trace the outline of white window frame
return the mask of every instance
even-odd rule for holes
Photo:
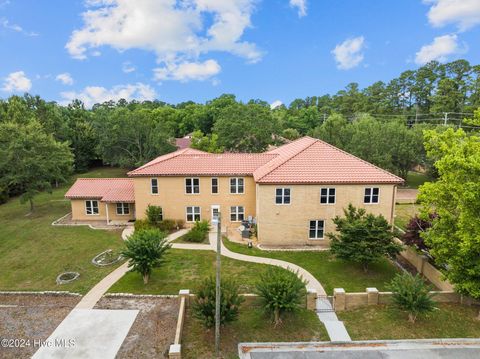
[[[291,194],[292,192],[290,187],[278,187],[276,188],[275,189],[275,204],[278,205],[290,205],[291,203]],[[277,200],[279,197],[281,201],[279,204],[277,201]],[[288,195],[285,194],[286,190],[288,190]],[[288,199],[288,203],[284,200],[286,200],[287,197]],[[279,189],[281,191],[279,195],[278,193]]]
[[[219,193],[219,178],[217,177],[212,177],[211,180],[211,194],[216,195],[220,194]],[[216,180],[216,185],[215,185],[217,192],[213,192],[213,187],[214,189],[213,181]]]
[[[322,187],[320,190],[320,204],[323,205],[335,204],[336,202],[336,188],[334,187]],[[330,202],[331,192],[333,189],[333,202]],[[322,195],[322,191],[324,190],[328,191],[327,192],[326,196]],[[326,198],[327,202],[323,203],[322,200],[322,198]]]
[[[193,223],[197,221],[201,221],[201,207],[199,206],[187,206],[186,209],[186,222],[191,223]],[[192,220],[189,220],[188,218],[190,214],[192,216]],[[198,218],[196,221],[195,216],[198,214]],[[189,213],[189,209],[191,209],[191,213]],[[198,213],[197,213],[196,209],[198,209]]]
[[[130,204],[125,202],[117,202],[116,205],[116,214],[119,215],[130,215]],[[120,209],[120,214],[119,212]],[[126,210],[128,211],[125,211]]]
[[[230,194],[244,194],[245,192],[245,181],[244,177],[230,177],[229,180]],[[239,190],[240,186],[239,181],[240,180],[242,181],[242,185],[241,186],[242,190],[240,193]],[[235,192],[232,192],[232,187],[235,187]],[[232,179],[235,183],[233,185],[232,183]]]
[[[85,200],[85,211],[86,215],[91,216],[98,216],[99,214],[99,204],[98,200]],[[96,208],[96,213],[94,213],[94,208]],[[89,208],[90,206],[90,212],[92,213],[87,213],[89,212]],[[93,205],[93,203],[96,203],[96,206]]]
[[[364,189],[364,197],[363,195],[364,200],[364,204],[371,205],[375,205],[380,203],[380,188],[378,187],[367,187],[365,188]],[[375,189],[378,191],[377,195],[374,195],[374,193],[373,193]],[[373,201],[374,196],[378,197],[376,202]],[[368,196],[367,194],[367,190],[370,190],[370,194]],[[366,200],[368,197],[369,201],[367,202]]]
[[[159,193],[159,191],[158,178],[151,178],[150,181],[150,186],[151,194],[154,195],[158,195]],[[155,186],[153,185],[153,181],[156,181],[156,185]],[[156,192],[153,191],[153,189],[154,187],[156,188]]]
[[[325,220],[319,219],[315,219],[317,220],[310,220],[309,223],[308,234],[308,238],[311,240],[323,240],[325,237]],[[312,226],[312,222],[315,222],[313,229],[315,232],[315,236],[313,237],[311,236]],[[321,228],[322,232],[322,236],[321,237],[317,237],[318,232],[320,228]],[[322,222],[322,226],[321,227],[319,226],[319,222]]]
[[[192,195],[196,195],[200,194],[200,178],[198,177],[189,177],[185,178],[185,194]],[[188,186],[187,183],[188,180],[191,180],[191,186]],[[191,193],[189,193],[187,189],[189,187],[191,187]],[[198,192],[195,192],[195,187],[199,187],[198,188]],[[198,181],[198,185],[196,186],[195,184],[195,180]]]
[[[245,210],[244,206],[230,206],[230,222],[242,222],[245,218]],[[234,219],[232,219],[232,216],[234,216]],[[242,218],[239,217],[242,216]],[[241,208],[241,212],[240,210]]]

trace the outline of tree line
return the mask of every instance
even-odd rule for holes
[[[305,135],[317,137],[403,177],[413,166],[426,163],[423,147],[422,129],[431,125],[412,122],[416,113],[433,114],[440,111],[453,112],[469,112],[480,106],[480,66],[471,66],[465,59],[445,64],[432,62],[414,71],[406,71],[388,83],[377,82],[361,90],[354,82],[334,95],[316,96],[295,100],[288,106],[282,105],[272,109],[266,101],[253,99],[247,102],[238,101],[234,95],[224,94],[203,104],[188,101],[174,105],[159,101],[110,101],[95,105],[89,110],[78,99],[65,106],[32,95],[14,96],[0,101],[0,197],[4,200],[11,196],[20,195],[27,201],[39,191],[48,190],[55,184],[64,181],[71,171],[82,172],[95,165],[107,165],[131,168],[141,165],[155,157],[175,150],[174,138],[193,133],[193,146],[206,151],[259,152],[266,150],[271,145],[278,145]]]

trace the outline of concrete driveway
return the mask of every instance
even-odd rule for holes
[[[363,341],[340,344],[333,344],[328,342],[310,343],[239,343],[239,355],[241,359],[356,359],[408,359],[440,359],[448,358],[463,359],[480,358],[480,339],[432,339],[434,340],[376,341]]]
[[[88,359],[92,358],[110,359],[114,359],[138,314],[138,310],[109,310],[87,309],[74,309],[69,314],[55,330],[45,342],[38,344],[39,350],[33,355],[32,359]]]

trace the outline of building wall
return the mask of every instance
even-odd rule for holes
[[[87,215],[85,205],[85,199],[75,199],[71,201],[72,215],[72,220],[84,221],[93,220],[91,221],[100,220],[107,220],[106,211],[106,203],[97,200],[99,205],[99,215]],[[109,220],[113,220],[126,221],[131,220],[135,218],[135,204],[130,204],[130,215],[116,215],[116,203],[108,203],[108,208]]]
[[[393,214],[394,198],[397,186],[391,185],[288,185],[267,185],[257,184],[257,214],[259,243],[266,245],[282,245],[286,246],[293,245],[314,245],[327,247],[329,243],[326,233],[335,231],[335,226],[332,220],[337,215],[342,216],[345,208],[351,203],[356,207],[365,208],[368,212],[376,215],[381,214],[391,223]],[[324,220],[324,239],[318,240],[309,239],[309,220]],[[291,203],[287,205],[275,205],[275,189],[280,187],[291,188]],[[363,204],[364,192],[365,187],[380,187],[379,204]],[[335,204],[320,204],[320,191],[322,187],[336,188],[336,199]]]
[[[163,210],[163,216],[167,219],[182,219],[186,221],[186,206],[201,206],[201,219],[211,220],[211,205],[219,205],[222,217],[222,229],[225,231],[227,226],[232,227],[236,227],[240,224],[236,222],[230,222],[230,206],[244,206],[245,220],[249,216],[255,216],[255,183],[252,177],[244,176],[244,194],[230,194],[230,177],[218,177],[219,187],[219,194],[211,194],[211,177],[196,177],[200,179],[200,194],[185,194],[185,177],[157,177],[159,190],[159,194],[151,194],[151,190],[150,177],[134,177],[134,183],[136,204],[136,215],[137,219],[145,219],[145,211],[149,204],[154,205],[161,206]]]

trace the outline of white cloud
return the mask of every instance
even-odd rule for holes
[[[355,38],[351,38],[346,40],[340,44],[336,45],[332,52],[337,63],[337,68],[344,70],[348,70],[357,66],[363,61],[364,57],[362,50],[365,48],[363,35]]]
[[[306,0],[289,0],[290,6],[298,8],[298,16],[301,17],[306,16],[307,14],[307,7]]]
[[[422,46],[420,50],[416,53],[415,60],[416,64],[422,65],[434,60],[438,61],[443,62],[447,61],[450,55],[463,53],[466,51],[466,47],[461,47],[458,43],[458,39],[456,34],[452,34],[450,35],[445,35],[434,38],[433,42],[430,44]]]
[[[283,103],[283,102],[279,100],[276,100],[270,104],[270,107],[272,110],[282,105]]]
[[[430,23],[437,28],[452,23],[457,25],[460,31],[464,31],[479,24],[480,24],[480,0],[424,0],[424,3],[428,4],[432,4],[427,15]]]
[[[65,85],[73,85],[74,81],[70,74],[68,73],[60,73],[62,74],[58,74],[55,79],[58,81],[62,82]]]
[[[9,30],[23,34],[27,36],[32,36],[30,37],[38,36],[38,33],[26,31],[20,25],[16,24],[12,24],[8,19],[4,18],[0,18],[0,25],[5,29]]]
[[[18,71],[9,74],[4,80],[4,84],[3,85],[2,90],[6,92],[26,92],[30,90],[32,86],[31,80],[25,75],[24,71]]]
[[[122,71],[125,73],[130,73],[136,71],[136,67],[131,64],[131,62],[127,61],[122,64]]]
[[[66,92],[60,92],[63,99],[62,104],[69,104],[72,100],[77,99],[81,100],[87,107],[90,107],[97,103],[101,103],[112,100],[115,101],[122,99],[129,101],[134,100],[142,101],[149,100],[154,100],[156,96],[156,92],[151,86],[141,83],[134,84],[118,85],[106,90],[106,87],[94,86],[85,87],[81,92],[70,91]]]
[[[192,80],[198,80],[202,81],[216,75],[221,71],[221,66],[214,60],[210,59],[203,62],[184,62],[177,64],[170,63],[163,67],[154,69],[154,78],[159,81],[166,80],[175,80],[185,82]]]
[[[84,24],[82,28],[74,31],[71,35],[66,47],[71,56],[78,59],[87,58],[87,50],[105,46],[110,46],[120,51],[136,48],[155,52],[158,61],[168,65],[172,63],[176,64],[186,61],[196,61],[199,55],[211,51],[225,51],[245,58],[250,62],[257,62],[262,55],[255,45],[242,40],[245,30],[251,26],[250,18],[254,10],[255,0],[185,0],[181,1],[167,0],[90,0],[86,2],[87,10],[82,15]]]

